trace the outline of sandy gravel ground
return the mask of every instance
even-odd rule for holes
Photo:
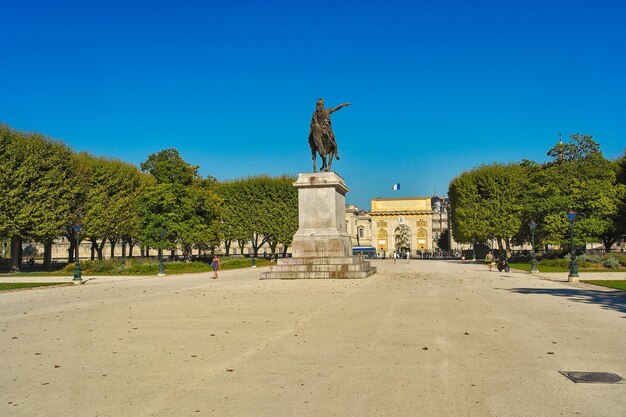
[[[259,281],[261,268],[242,271],[223,271],[216,282],[206,274],[124,279],[99,277],[81,285],[0,293],[0,416],[359,416],[626,416],[626,384],[575,384],[559,374],[558,370],[615,372],[626,378],[626,299],[624,293],[572,285],[522,273],[489,273],[483,265],[441,261],[376,261],[380,273],[365,280],[339,280]]]

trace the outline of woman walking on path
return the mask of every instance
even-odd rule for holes
[[[217,255],[214,255],[211,265],[213,269],[214,274],[213,279],[217,279],[218,277],[218,272],[220,264],[220,261]]]

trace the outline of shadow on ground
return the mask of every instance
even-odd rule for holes
[[[626,293],[622,291],[606,291],[590,290],[574,288],[554,288],[550,289],[540,288],[516,288],[509,290],[515,293],[524,294],[551,295],[552,296],[563,297],[571,301],[576,302],[599,305],[604,309],[613,310],[626,314]]]

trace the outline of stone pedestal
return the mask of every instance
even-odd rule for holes
[[[298,190],[299,214],[299,228],[294,237],[292,244],[292,258],[279,259],[276,266],[269,271],[262,274],[262,279],[345,278],[364,278],[376,272],[374,267],[352,255],[352,247],[351,238],[347,232],[345,220],[345,195],[349,190],[342,178],[334,172],[301,173],[294,185]]]

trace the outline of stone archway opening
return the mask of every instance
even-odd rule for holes
[[[394,232],[395,240],[395,246],[396,250],[402,253],[411,251],[411,230],[407,225],[401,224],[396,227]]]

